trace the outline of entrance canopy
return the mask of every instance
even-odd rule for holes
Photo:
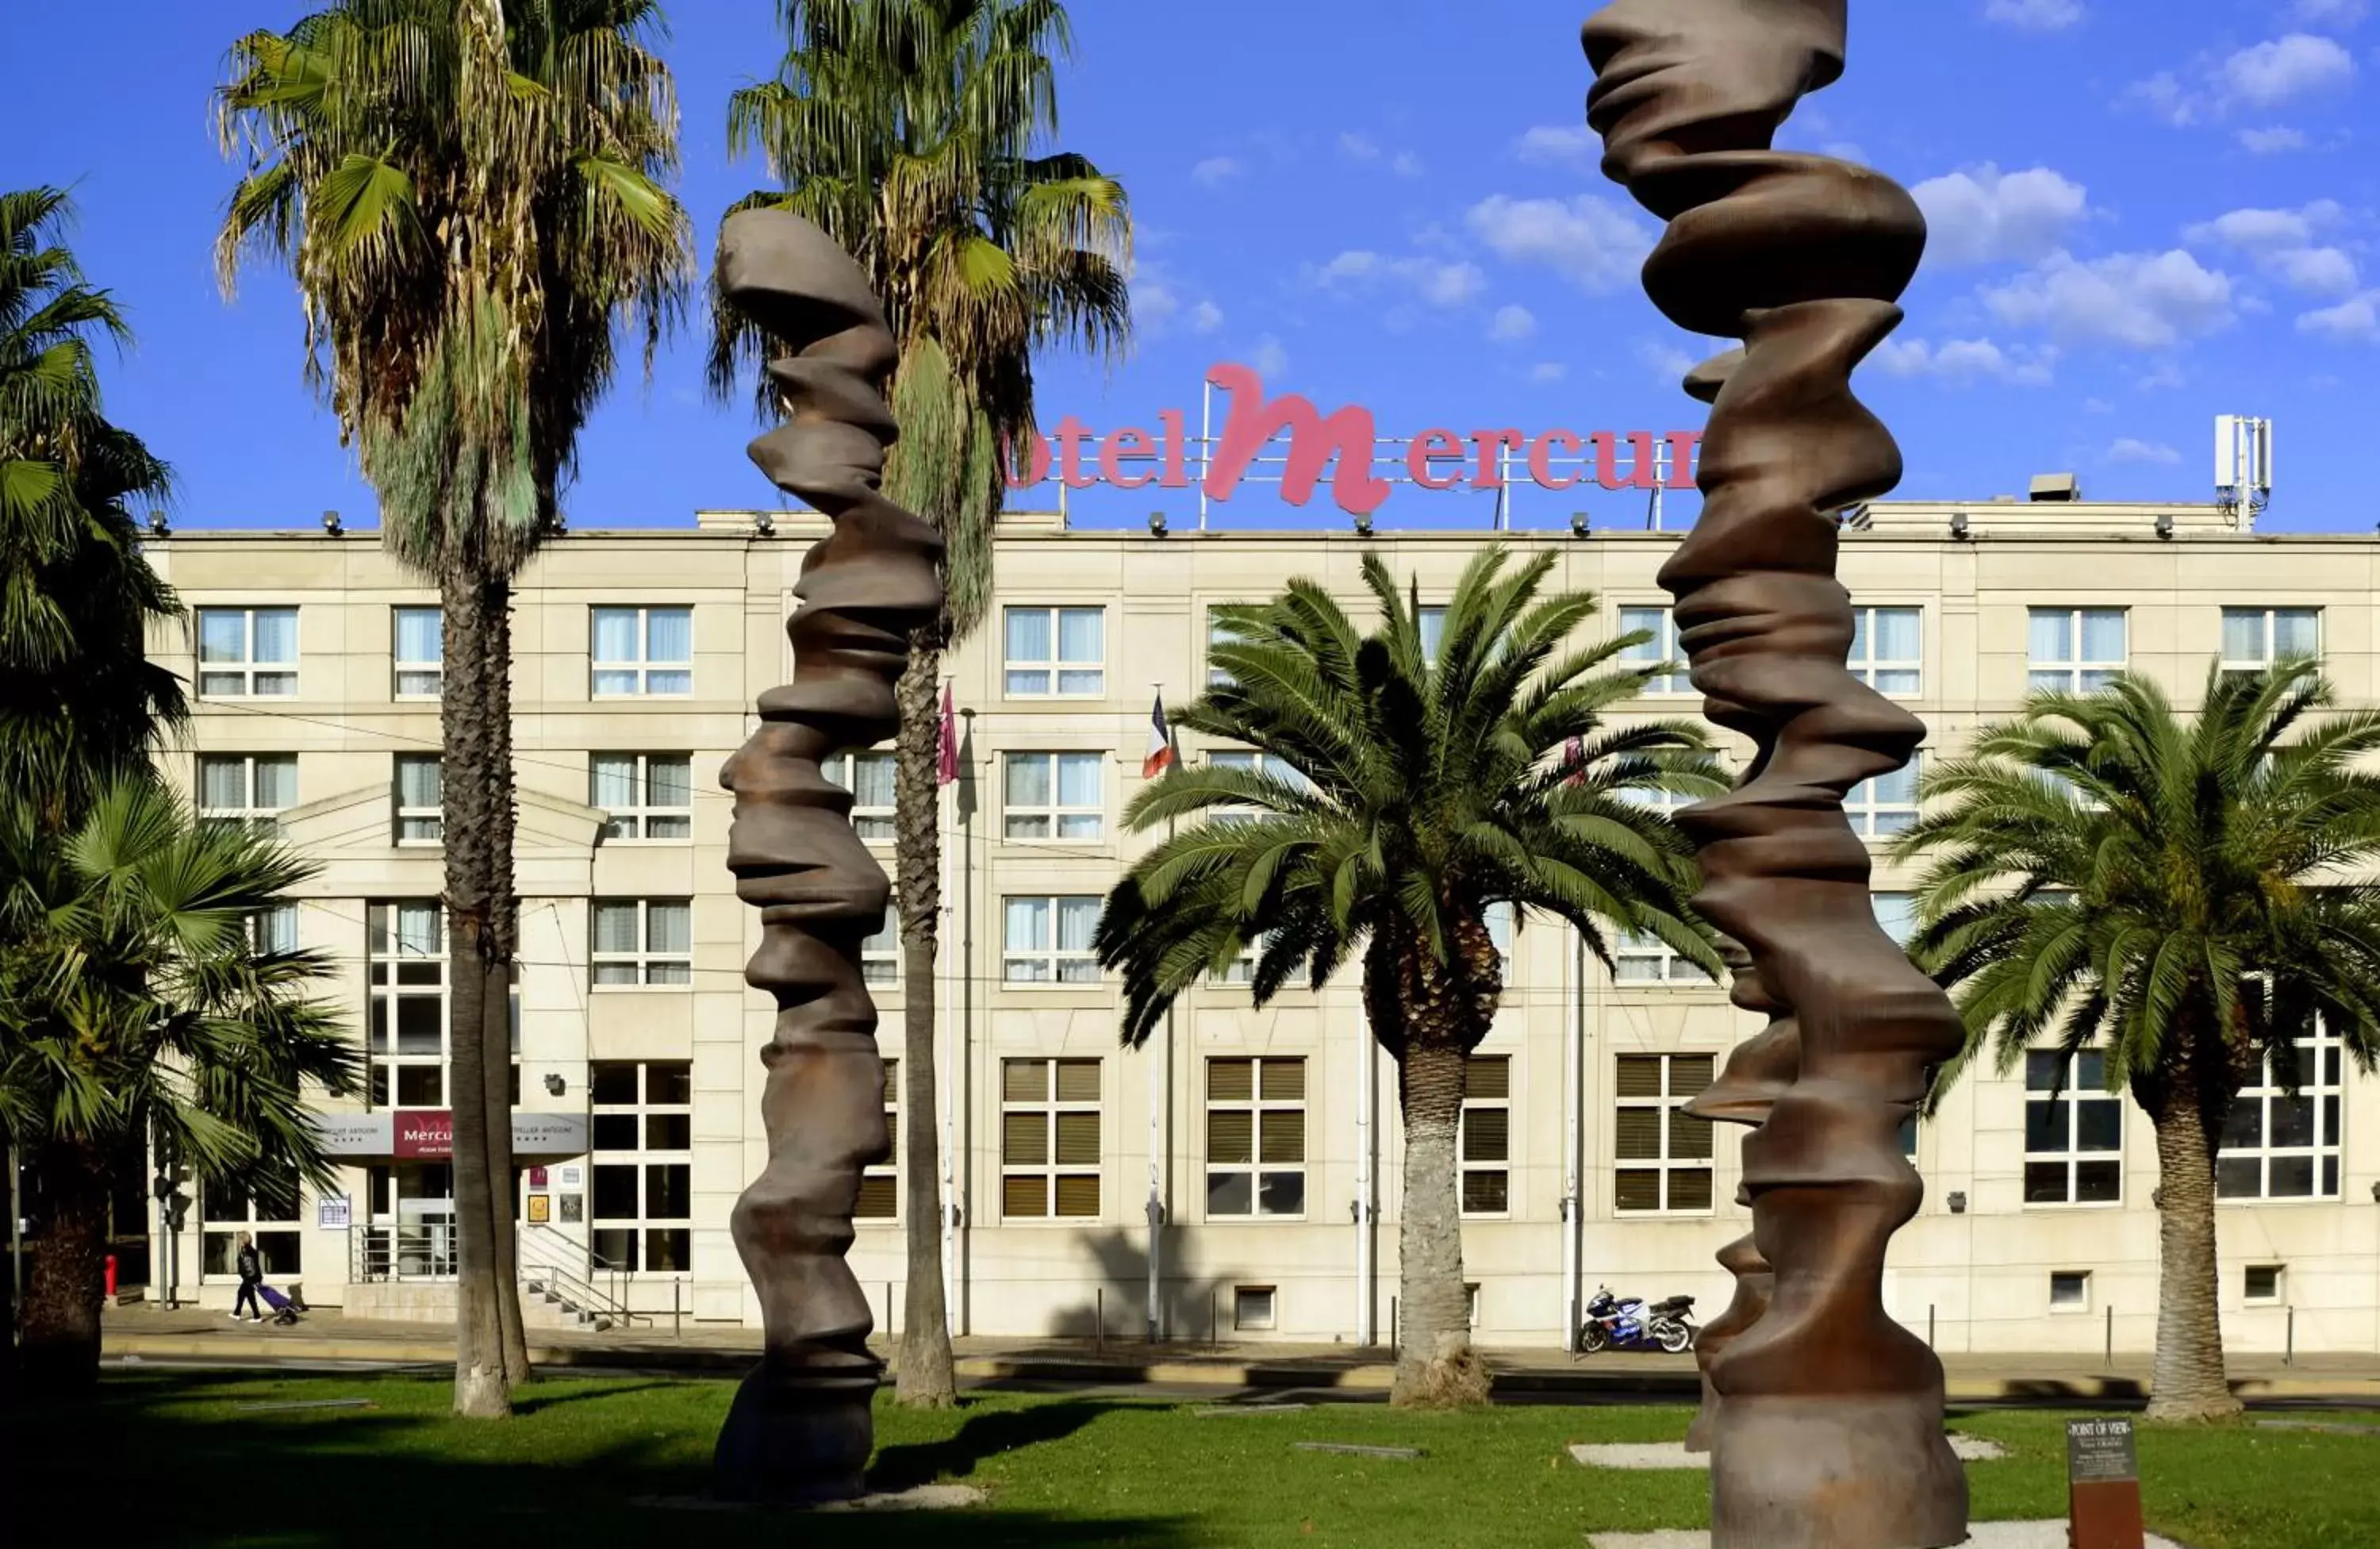
[[[315,1123],[326,1152],[334,1157],[361,1160],[419,1160],[449,1158],[453,1153],[453,1116],[451,1110],[398,1110],[315,1116]],[[516,1157],[581,1155],[589,1150],[589,1119],[585,1113],[515,1111],[512,1115],[512,1148]]]

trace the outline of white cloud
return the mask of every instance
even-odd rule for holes
[[[2240,208],[2185,229],[2184,239],[2199,245],[2222,245],[2251,255],[2264,272],[2305,294],[2341,296],[2357,289],[2361,279],[2354,261],[2340,247],[2318,244],[2318,233],[2343,218],[2343,208],[2334,201],[2319,200],[2299,209]]]
[[[1249,351],[1248,364],[1262,377],[1278,378],[1285,374],[1289,366],[1289,358],[1283,346],[1277,336],[1268,334],[1258,338]]]
[[[1501,342],[1513,342],[1527,339],[1536,332],[1536,318],[1526,308],[1516,304],[1507,304],[1496,312],[1490,325],[1490,338]]]
[[[1387,262],[1378,253],[1365,250],[1352,250],[1341,252],[1313,274],[1314,280],[1327,288],[1342,283],[1369,281],[1383,271]]]
[[[1539,384],[1549,384],[1560,381],[1567,375],[1567,367],[1563,363],[1548,361],[1538,363],[1532,367],[1529,375],[1532,382]]]
[[[1635,347],[1638,357],[1664,384],[1674,387],[1701,362],[1701,358],[1674,342],[1643,340]]]
[[[2005,348],[1988,338],[1950,339],[1936,345],[1915,337],[1888,339],[1873,355],[1879,369],[1891,375],[1907,378],[1931,377],[1961,386],[1986,380],[2020,386],[2043,386],[2051,383],[2058,350],[2044,347]]]
[[[1574,126],[1539,126],[1529,128],[1515,144],[1514,152],[1522,161],[1543,165],[1561,165],[1585,169],[1597,168],[1602,154],[1601,139],[1583,124]]]
[[[1352,250],[1340,253],[1324,265],[1308,270],[1308,281],[1325,289],[1348,294],[1365,293],[1391,284],[1407,287],[1421,299],[1439,307],[1457,307],[1475,298],[1486,288],[1487,277],[1476,264],[1463,261],[1451,262],[1419,256],[1391,259],[1369,250]]]
[[[1190,325],[1194,332],[1202,335],[1214,333],[1224,322],[1224,313],[1212,300],[1201,300],[1191,310]]]
[[[1337,140],[1341,152],[1353,160],[1366,162],[1378,160],[1381,153],[1379,146],[1365,136],[1352,132],[1342,132]]]
[[[2281,154],[2304,149],[2309,141],[2301,130],[2288,126],[2275,126],[2263,128],[2243,128],[2238,132],[2239,142],[2252,153],[2261,155]]]
[[[1938,264],[1971,264],[2007,261],[2036,261],[2059,249],[2066,229],[2083,217],[2087,209],[2086,188],[2045,166],[2003,174],[1996,165],[1987,164],[1919,182],[1912,191],[1926,217],[1929,229],[1928,259]]]
[[[2380,342],[2380,292],[2367,291],[2332,307],[2302,313],[2296,321],[2298,331],[2337,343]]]
[[[2299,24],[2344,30],[2353,28],[2364,19],[2369,10],[2367,0],[2296,0],[2289,10],[2289,19]]]
[[[1190,173],[1193,181],[1207,189],[1217,189],[1240,175],[1243,169],[1239,161],[1228,156],[1214,156],[1203,160],[1195,165]]]
[[[2105,460],[2113,463],[2133,463],[2165,465],[2175,465],[2180,461],[2180,455],[2176,449],[2159,443],[2153,443],[2131,437],[2119,437],[2111,444],[2103,455]]]
[[[1568,200],[1548,199],[1521,200],[1500,194],[1478,202],[1465,215],[1470,231],[1498,255],[1511,262],[1546,265],[1590,291],[1602,292],[1629,281],[1653,244],[1653,235],[1621,205],[1597,195],[1579,195]]]
[[[2214,332],[2233,319],[2233,281],[2225,272],[2204,268],[2192,255],[2178,248],[2160,254],[2123,253],[2084,262],[2061,250],[2006,285],[1985,289],[1982,299],[1998,317],[2013,325],[2044,327],[2058,336],[2146,349],[2168,348],[2186,337]]]
[[[2216,71],[2228,98],[2254,106],[2268,107],[2313,91],[2341,85],[2353,78],[2356,69],[2352,55],[2334,40],[2308,33],[2294,33],[2237,51],[2223,61]]]
[[[2116,405],[2105,399],[2095,396],[2084,399],[2082,406],[2085,411],[2094,414],[2105,414],[2113,412]]]
[[[1186,304],[1182,283],[1165,264],[1152,260],[1137,260],[1128,276],[1135,324],[1145,338],[1163,339],[1185,321],[1192,333],[1211,333],[1222,321],[1222,311],[1212,300],[1204,299]]]
[[[2201,103],[2195,94],[2184,87],[2174,72],[2160,73],[2128,86],[2123,100],[2136,104],[2175,128],[2195,123],[2201,110]]]
[[[1391,159],[1390,167],[1393,174],[1399,177],[1415,178],[1422,177],[1426,170],[1425,165],[1417,155],[1410,152],[1400,152]]]
[[[2357,266],[2345,251],[2336,247],[2293,250],[2275,255],[2272,266],[2281,278],[2295,289],[2313,295],[2341,295],[2355,290],[2361,281]]]
[[[2025,30],[2045,31],[2065,30],[2080,23],[2085,15],[2084,6],[2077,0],[1988,0],[1984,12],[1986,20]]]

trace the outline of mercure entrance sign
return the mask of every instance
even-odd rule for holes
[[[1022,450],[1010,449],[1009,487],[1029,489],[1056,477],[1065,489],[1198,489],[1206,500],[1227,502],[1245,482],[1276,483],[1286,503],[1303,507],[1328,474],[1335,504],[1353,516],[1369,517],[1388,500],[1396,483],[1439,492],[1461,488],[1499,494],[1516,482],[1556,492],[1592,482],[1606,491],[1691,488],[1700,432],[1528,430],[1518,427],[1427,428],[1412,436],[1382,438],[1371,410],[1351,404],[1326,414],[1305,396],[1289,393],[1269,398],[1257,371],[1225,362],[1209,368],[1205,384],[1228,398],[1220,429],[1213,428],[1211,395],[1200,434],[1191,435],[1184,409],[1161,410],[1156,430],[1129,426],[1101,433],[1070,415]],[[1269,455],[1268,448],[1285,434],[1286,449]]]

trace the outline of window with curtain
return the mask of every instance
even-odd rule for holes
[[[279,813],[297,804],[298,755],[291,753],[233,754],[200,755],[198,767],[199,804],[198,816],[202,823],[236,823],[259,832],[269,832],[276,826]]]
[[[2321,610],[2313,608],[2224,607],[2221,614],[2221,668],[2228,673],[2264,672],[2283,657],[2320,658]]]
[[[2128,615],[2123,608],[2035,608],[2028,610],[2030,689],[2085,693],[2107,686],[2128,664]]]
[[[1914,607],[1860,607],[1853,609],[1854,637],[1847,665],[1852,675],[1882,694],[1903,697],[1915,696],[1921,692],[1922,666],[1922,610]]]
[[[298,693],[298,609],[294,607],[254,607],[250,608],[200,608],[198,613],[200,695],[212,698],[293,697]]]
[[[395,837],[398,845],[436,845],[443,842],[443,762],[438,755],[403,754],[395,758]]]
[[[643,986],[684,986],[691,983],[691,907],[688,899],[597,899],[592,903],[592,982],[598,987]]]
[[[856,833],[865,843],[890,844],[895,837],[897,786],[897,755],[888,751],[858,751],[835,754],[821,763],[822,772],[831,782],[854,794],[851,820]]]
[[[435,699],[441,695],[443,677],[443,612],[435,606],[402,606],[393,609],[393,693],[397,699]]]
[[[1104,609],[1097,607],[1007,607],[1003,611],[1004,691],[1009,697],[1102,697],[1105,693]]]
[[[1095,752],[1011,752],[1003,756],[1004,834],[1009,840],[1096,841],[1103,836],[1105,754]]]
[[[686,696],[692,694],[692,608],[681,606],[595,606],[590,612],[590,648],[593,694],[597,697],[650,696]]]
[[[1619,659],[1623,665],[1637,669],[1666,664],[1671,670],[1654,674],[1646,682],[1643,692],[1647,696],[1684,695],[1695,693],[1673,616],[1668,607],[1624,607],[1620,613],[1620,633],[1650,636],[1624,649]]]
[[[601,836],[610,841],[683,841],[690,838],[693,795],[690,753],[595,752],[589,755],[589,804],[607,814]]]
[[[1844,811],[1854,831],[1864,837],[1884,837],[1900,834],[1914,824],[1920,811],[1919,795],[1924,754],[1913,754],[1909,763],[1900,770],[1874,777],[1852,787],[1844,799]]]
[[[1102,905],[1099,896],[1012,896],[1003,901],[1004,979],[1011,984],[1097,982],[1100,970],[1091,945]]]

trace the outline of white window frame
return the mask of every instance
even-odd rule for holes
[[[1220,618],[1214,604],[1208,608],[1208,685],[1210,689],[1232,686],[1233,680],[1230,674],[1213,662],[1213,651],[1220,645],[1244,643],[1247,638]]]
[[[589,610],[590,699],[690,698],[694,691],[693,605],[687,604],[591,604]],[[635,659],[607,660],[595,655],[601,617],[606,615],[633,615],[638,655]],[[681,614],[686,620],[687,655],[683,659],[660,658],[653,654],[652,626],[656,616]],[[603,686],[605,675],[633,675],[634,686]]]
[[[691,753],[599,750],[589,753],[589,802],[607,815],[601,840],[605,844],[682,845],[691,843],[694,803]],[[626,762],[633,800],[621,805],[605,805],[602,789],[605,762]],[[654,775],[657,766],[684,766],[684,804],[656,802]],[[677,831],[655,833],[655,828],[665,824]]]
[[[617,1147],[595,1148],[590,1135],[586,1229],[589,1250],[598,1267],[639,1276],[690,1279],[693,1214],[691,1166],[693,1096],[690,1060],[617,1060],[599,1063],[636,1068],[637,1100],[634,1104],[595,1103],[595,1073],[589,1075],[589,1123],[629,1116],[634,1121],[637,1143],[633,1149]],[[638,1209],[635,1214],[597,1214],[596,1169],[625,1168],[634,1171]],[[686,1204],[686,1214],[656,1213],[655,1173],[676,1176]],[[654,1072],[660,1067],[685,1070],[685,1101],[656,1101]],[[627,1232],[636,1255],[632,1263],[601,1253],[597,1245],[602,1232]],[[670,1233],[680,1262],[672,1267],[651,1269],[651,1243],[658,1233]],[[653,1119],[681,1119],[686,1146],[655,1145]]]
[[[868,1165],[863,1171],[860,1195],[854,1211],[854,1221],[863,1224],[897,1224],[902,1218],[901,1161],[903,1140],[900,1125],[901,1099],[901,1061],[897,1056],[882,1058],[885,1078],[884,1114],[892,1152],[883,1161]]]
[[[1513,1140],[1512,1057],[1506,1054],[1473,1054],[1465,1062],[1465,1090],[1458,1125],[1459,1214],[1465,1219],[1508,1219],[1513,1213],[1513,1175],[1516,1169]],[[1504,1201],[1500,1208],[1474,1207],[1471,1181],[1475,1177],[1484,1179],[1500,1177]],[[1475,1132],[1474,1116],[1500,1112],[1503,1125],[1502,1156],[1484,1154],[1494,1150],[1489,1135]],[[1501,1070],[1501,1092],[1483,1091],[1478,1078],[1493,1067]]]
[[[213,753],[198,755],[196,774],[197,815],[202,822],[238,823],[257,832],[270,832],[277,827],[280,814],[298,805],[298,753],[267,752],[263,753]],[[208,803],[210,768],[238,764],[242,800],[237,806],[218,806]],[[270,806],[260,797],[260,765],[268,764],[287,769],[288,802]]]
[[[1205,1215],[1221,1221],[1303,1221],[1310,1208],[1310,1069],[1306,1057],[1226,1055],[1208,1058],[1205,1092]],[[1248,1155],[1245,1161],[1218,1159],[1215,1123],[1218,1114],[1245,1116],[1247,1120]],[[1294,1115],[1295,1159],[1269,1158],[1275,1129],[1267,1123],[1268,1116]],[[1296,1180],[1297,1209],[1266,1208],[1267,1181],[1292,1177]],[[1220,1067],[1246,1066],[1248,1096],[1218,1096],[1217,1080]],[[1215,1200],[1218,1182],[1233,1180],[1245,1184],[1248,1207],[1243,1210],[1217,1209]],[[1295,1067],[1295,1097],[1267,1096],[1267,1075],[1281,1067]]]
[[[2324,609],[2318,606],[2227,606],[2221,607],[2218,640],[2219,667],[2228,674],[2268,671],[2279,658],[2275,644],[2281,616],[2301,616],[2311,621],[2315,644],[2311,654],[2318,662],[2323,657]],[[2258,623],[2262,640],[2262,651],[2253,657],[2234,656],[2230,649],[2231,625],[2235,619],[2253,619]]]
[[[303,1181],[292,1176],[287,1215],[276,1215],[259,1192],[233,1180],[200,1179],[199,1189],[200,1283],[229,1284],[237,1282],[237,1236],[244,1231],[252,1237],[265,1281],[287,1285],[303,1277],[304,1203],[306,1190]],[[238,1213],[215,1214],[234,1201],[225,1196],[237,1195]]]
[[[1106,836],[1107,756],[1104,752],[1070,750],[1022,750],[1002,754],[1002,831],[1004,842],[1042,845],[1079,845],[1102,843]],[[1046,805],[1019,805],[1014,800],[1014,779],[1023,764],[1041,762],[1050,800]],[[1063,777],[1070,765],[1077,771],[1087,766],[1094,772],[1094,800],[1087,805],[1063,802]],[[1018,832],[1038,823],[1043,833]],[[1077,831],[1066,832],[1070,823]]]
[[[1292,762],[1267,752],[1242,749],[1208,750],[1203,756],[1210,766],[1237,768],[1270,778],[1302,790],[1312,791],[1313,781]],[[1252,806],[1231,805],[1207,809],[1205,814],[1208,822],[1240,823],[1255,821],[1269,814],[1263,809]]]
[[[1269,1285],[1235,1285],[1233,1288],[1234,1332],[1272,1332],[1279,1327],[1279,1296],[1277,1287]]]
[[[2105,1090],[2104,1080],[2084,1080],[2082,1067],[2088,1056],[2105,1060],[2105,1050],[2086,1048],[2069,1055],[2057,1049],[2027,1050],[2022,1189],[2023,1208],[2030,1210],[2119,1210],[2124,1202],[2124,1101]],[[2111,1106],[2117,1116],[2116,1144],[2111,1148],[2082,1145],[2083,1109],[2086,1104]],[[2034,1148],[2032,1131],[2033,1110],[2037,1103],[2064,1108],[2065,1146]],[[2082,1199],[2083,1167],[2113,1171],[2116,1185],[2113,1198]],[[2034,1198],[2034,1168],[2063,1168],[2064,1188],[2061,1199]],[[2049,1059],[2064,1059],[2066,1066],[2061,1084],[2052,1071],[2052,1087],[2035,1086],[2035,1068]]]
[[[2095,1276],[2092,1270],[2051,1271],[2047,1292],[2047,1311],[2054,1315],[2087,1314],[2093,1311]],[[2061,1301],[2057,1296],[2060,1281],[2076,1282],[2079,1293],[2075,1298]]]
[[[391,787],[393,815],[392,835],[395,844],[401,848],[435,848],[443,845],[443,758],[437,754],[398,754],[394,756]],[[405,801],[406,771],[426,765],[435,771],[439,801],[436,805],[408,804]]]
[[[1425,665],[1432,667],[1436,665],[1442,648],[1444,632],[1449,608],[1443,604],[1431,604],[1419,607],[1416,614],[1416,628]]]
[[[897,815],[897,753],[888,750],[859,750],[838,752],[821,762],[821,771],[829,781],[856,797],[850,818],[855,831],[865,844],[888,846],[895,841]],[[861,794],[857,779],[861,764],[889,776],[887,787],[893,798],[889,802],[862,804],[856,798]]]
[[[1003,698],[1014,699],[1099,700],[1106,698],[1107,633],[1105,628],[1106,608],[1102,605],[1009,605],[1002,608]],[[1033,614],[1044,616],[1049,629],[1050,653],[1047,658],[1013,655],[1010,633],[1011,622]],[[1064,633],[1065,619],[1087,616],[1099,620],[1099,653],[1096,658],[1068,659]],[[1038,688],[1031,681],[1038,675],[1041,681]]]
[[[2318,1018],[2311,1036],[2295,1042],[2314,1079],[2301,1083],[2296,1101],[2306,1104],[2313,1139],[2307,1144],[2273,1145],[2276,1115],[2289,1099],[2268,1057],[2256,1079],[2236,1098],[2223,1140],[2228,1140],[2254,1104],[2258,1138],[2256,1145],[2218,1145],[2216,1162],[2217,1204],[2253,1205],[2336,1202],[2343,1197],[2346,1056],[2343,1044]],[[2272,1186],[2277,1164],[2305,1161],[2313,1191],[2306,1193],[2277,1193]],[[2255,1164],[2258,1191],[2225,1190],[2226,1161],[2235,1179],[2247,1161]]]
[[[443,696],[443,609],[435,605],[401,604],[391,608],[392,698],[398,701],[436,701]],[[407,617],[425,615],[435,621],[440,653],[428,658],[407,658],[402,653]]]
[[[2092,692],[2129,666],[2130,635],[2130,608],[2121,606],[2035,607],[2027,609],[2028,690],[2052,689],[2074,693]],[[2111,615],[2119,620],[2123,635],[2123,656],[2113,659],[2082,656],[2086,617]],[[2063,659],[2037,658],[2033,654],[2032,629],[2036,618],[2063,615],[2069,655]]]
[[[249,950],[260,955],[294,953],[299,949],[298,906],[294,903],[279,903],[256,911],[248,918]]]
[[[295,605],[245,605],[198,608],[196,647],[198,697],[204,699],[296,698],[298,691],[299,653],[298,628],[299,608]],[[257,622],[264,615],[287,615],[292,654],[287,659],[261,660],[257,655]],[[208,659],[206,640],[209,620],[234,616],[240,617],[242,640],[239,657]]]
[[[692,900],[685,897],[612,897],[592,898],[589,904],[589,975],[591,987],[600,992],[654,989],[685,990],[692,984]],[[601,921],[607,911],[634,910],[634,948],[624,950],[601,948]],[[661,910],[676,910],[686,928],[684,947],[655,945],[655,920]],[[607,971],[616,976],[625,971],[630,978],[604,977]]]
[[[1104,1219],[1104,1064],[1103,1060],[1038,1056],[1030,1058],[1003,1058],[1001,1063],[1000,1205],[1002,1224],[1066,1224]],[[1073,1128],[1079,1139],[1081,1128],[1061,1122],[1088,1115],[1096,1158],[1090,1163],[1057,1161],[1062,1128]],[[1039,1116],[1041,1140],[1040,1161],[1011,1161],[1011,1119]],[[1090,1179],[1097,1210],[1060,1214],[1063,1202],[1061,1180]],[[1011,1184],[1037,1180],[1041,1189],[1039,1213],[1012,1211]],[[1063,1097],[1063,1074],[1068,1070],[1078,1076],[1086,1066],[1090,1068],[1094,1097]],[[1038,1097],[1015,1096],[1024,1083],[1014,1079],[1011,1072],[1038,1066],[1041,1078]]]
[[[1063,988],[1099,983],[1102,976],[1096,951],[1087,945],[1076,952],[1059,949],[1060,921],[1067,905],[1089,903],[1096,913],[1100,902],[1099,895],[1061,895],[1030,893],[1008,895],[1002,896],[1002,940],[1003,984],[1008,989],[1022,987]],[[1035,902],[1045,904],[1043,942],[1020,945],[1009,938],[1014,922],[1011,905]],[[1038,965],[1042,972],[1019,974],[1018,968]]]
[[[1709,1216],[1716,1209],[1716,1148],[1711,1121],[1683,1113],[1683,1104],[1707,1089],[1716,1078],[1717,1055],[1692,1051],[1666,1054],[1630,1053],[1615,1055],[1611,1104],[1615,1116],[1612,1146],[1613,1211],[1618,1216]],[[1659,1140],[1652,1157],[1621,1157],[1620,1114],[1645,1111],[1657,1112]],[[1624,1094],[1619,1073],[1633,1061],[1658,1061],[1660,1091],[1656,1094]],[[1651,1207],[1624,1205],[1621,1190],[1623,1174],[1655,1174],[1658,1203]],[[1677,1178],[1700,1174],[1702,1203],[1675,1204]]]
[[[2243,1265],[2241,1284],[2241,1299],[2243,1306],[2253,1307],[2284,1305],[2288,1298],[2288,1266],[2284,1263],[2265,1262]],[[2254,1288],[2253,1277],[2261,1274],[2270,1275],[2272,1283],[2270,1289],[2260,1293]]]
[[[1925,609],[1919,605],[1856,605],[1853,610],[1855,633],[1847,665],[1852,676],[1878,692],[1893,698],[1918,698],[1923,696],[1924,621]],[[1906,616],[1915,621],[1917,651],[1912,658],[1876,656],[1878,640],[1877,620],[1883,615]]]
[[[366,1091],[369,1108],[438,1108],[449,1106],[447,1059],[451,1039],[447,933],[441,906],[436,899],[403,898],[370,901],[367,905],[367,1015],[365,1039],[370,1069]],[[405,1002],[434,1000],[439,1026],[438,1048],[433,1052],[404,1049],[399,1034]],[[403,1096],[403,1070],[432,1067],[438,1077],[435,1101],[409,1101]],[[400,928],[410,915],[418,927],[424,910],[431,924],[426,949],[419,933],[409,940]]]
[[[1912,753],[1909,762],[1901,769],[1861,782],[1848,792],[1843,802],[1845,815],[1856,834],[1866,839],[1888,838],[1906,831],[1916,823],[1921,810],[1919,787],[1923,774],[1925,752],[1921,750]],[[1906,787],[1907,800],[1886,800],[1879,797],[1879,785],[1888,779]]]
[[[879,931],[863,939],[860,950],[863,982],[873,989],[897,993],[903,985],[902,927],[898,900],[896,896],[888,903],[882,926]]]
[[[1699,693],[1693,684],[1687,655],[1681,645],[1674,613],[1668,604],[1646,604],[1623,605],[1620,610],[1618,634],[1626,635],[1642,631],[1652,633],[1655,638],[1627,647],[1617,659],[1620,665],[1632,670],[1670,663],[1671,670],[1648,677],[1641,692],[1644,698],[1689,697]]]
[[[1621,987],[1679,987],[1707,988],[1714,982],[1703,968],[1656,937],[1624,931],[1610,932],[1610,948],[1614,960],[1614,983]],[[1649,974],[1640,970],[1650,966]]]

